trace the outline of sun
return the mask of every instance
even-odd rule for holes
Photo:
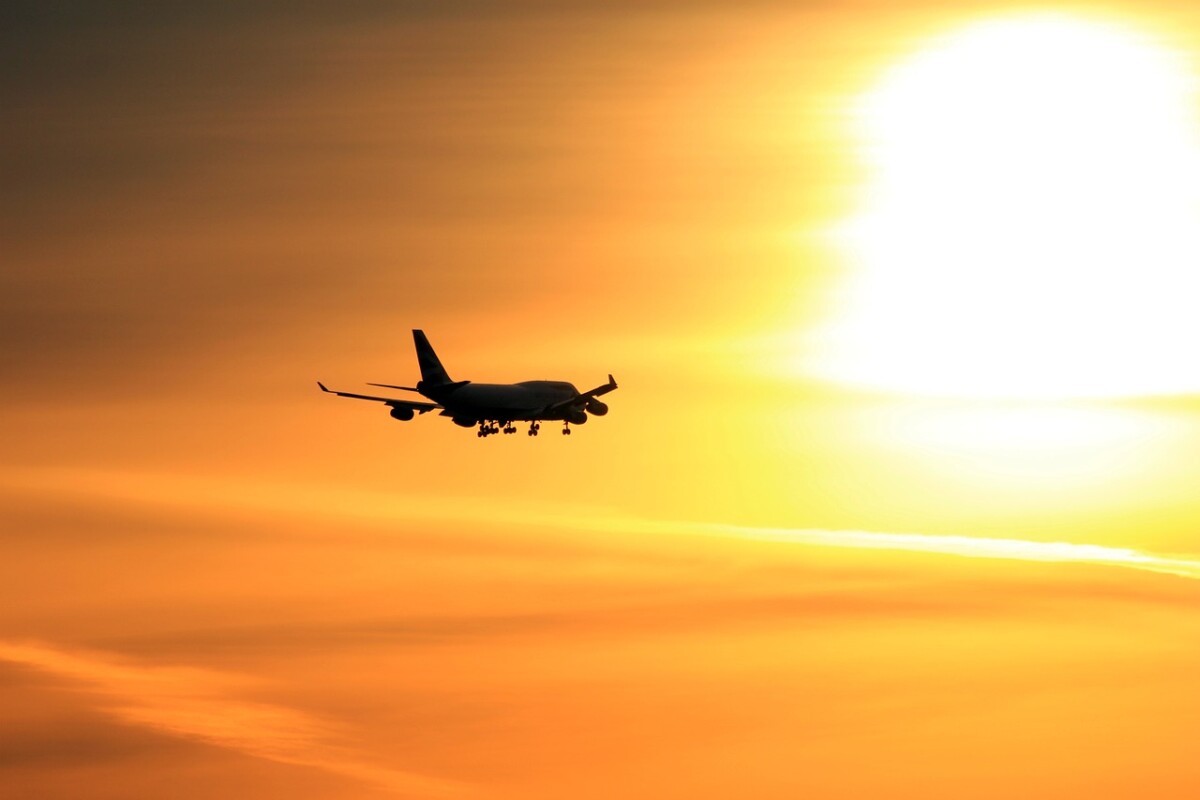
[[[819,336],[818,374],[840,382],[898,392],[971,397],[1071,398],[1175,393],[1200,391],[1200,162],[1193,77],[1185,58],[1154,36],[1120,25],[1065,16],[1039,15],[986,22],[953,32],[892,69],[859,102],[852,117],[867,176],[861,207],[835,234],[850,269],[836,311]]]

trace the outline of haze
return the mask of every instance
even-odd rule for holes
[[[1200,710],[1197,674],[1199,369],[1193,353],[1195,119],[1196,16],[1169,4],[977,5],[363,2],[358,4],[16,5],[1,12],[0,282],[0,795],[15,797],[959,798],[1190,797],[1200,781],[1191,739]],[[417,379],[410,329],[424,328],[456,380],[619,382],[608,412],[570,435],[479,437],[429,415],[402,424],[372,404],[332,399],[314,381],[344,390]],[[1125,70],[1060,73],[1057,64],[1123,63]]]

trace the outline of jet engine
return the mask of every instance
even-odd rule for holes
[[[588,418],[587,413],[581,409],[572,409],[566,413],[566,421],[572,424],[581,425],[587,422]]]
[[[476,419],[456,416],[452,418],[453,423],[459,426],[467,428],[474,427],[477,423]]]
[[[394,406],[390,412],[390,416],[395,419],[402,421],[409,421],[413,419],[415,414],[414,410],[412,408],[401,406]]]
[[[608,413],[608,407],[605,403],[593,398],[589,399],[585,407],[586,411],[596,416],[603,416]]]

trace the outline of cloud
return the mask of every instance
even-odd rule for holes
[[[1200,557],[1184,554],[1167,554],[1087,543],[900,532],[743,526],[682,520],[659,520],[622,517],[594,507],[544,504],[540,513],[483,499],[475,502],[460,497],[453,504],[435,497],[413,497],[379,492],[266,482],[254,484],[197,476],[50,468],[0,472],[0,486],[32,493],[68,494],[168,507],[215,507],[228,510],[297,514],[310,518],[387,522],[437,521],[483,527],[501,526],[566,530],[605,536],[612,533],[705,536],[794,543],[800,545],[871,550],[885,550],[1004,560],[1102,565],[1200,579]]]
[[[713,532],[745,538],[830,547],[891,550],[982,558],[1042,562],[1111,565],[1200,580],[1200,559],[1156,554],[1134,549],[1080,543],[1035,541],[1026,539],[854,531],[756,528],[705,525],[699,527]]]
[[[399,793],[426,796],[460,795],[465,786],[376,764],[336,740],[343,734],[337,725],[292,708],[244,699],[241,695],[250,681],[238,676],[205,669],[176,666],[149,666],[130,662],[105,654],[66,650],[43,644],[0,641],[0,660],[29,667],[78,683],[90,692],[106,698],[100,709],[122,722],[179,737],[207,743],[271,761],[316,768]]]

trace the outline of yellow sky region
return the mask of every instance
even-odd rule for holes
[[[844,302],[821,335],[828,348],[817,369],[822,375],[856,385],[910,392],[973,397],[1079,397],[1185,393],[1200,390],[1200,370],[1192,352],[1200,327],[1193,300],[1200,289],[1200,129],[1197,125],[1195,64],[1169,39],[1140,21],[1063,13],[1004,16],[949,28],[886,70],[859,103],[853,119],[869,181],[859,211],[837,232],[854,273],[843,290]]]

